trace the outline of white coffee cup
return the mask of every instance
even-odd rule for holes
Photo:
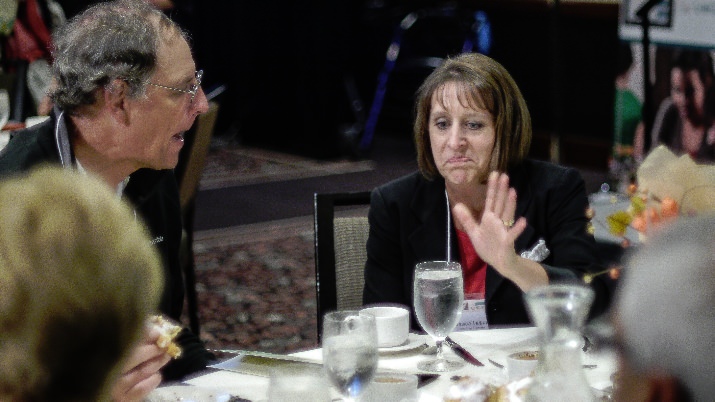
[[[409,312],[406,308],[395,306],[374,306],[361,309],[362,312],[373,315],[375,319],[377,329],[378,347],[382,348],[399,346],[406,342],[409,334]]]
[[[510,354],[507,357],[506,363],[508,377],[510,381],[518,380],[522,378],[531,376],[538,363],[539,353],[538,351],[523,351]]]
[[[413,374],[393,373],[377,373],[369,385],[360,397],[360,402],[416,402],[418,399],[417,380],[417,376]]]

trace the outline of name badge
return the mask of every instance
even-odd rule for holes
[[[486,306],[484,296],[483,294],[467,294],[463,303],[462,309],[463,308],[460,320],[455,329],[455,331],[465,331],[481,329],[488,329],[488,324],[486,314]]]

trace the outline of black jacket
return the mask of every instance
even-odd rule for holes
[[[420,173],[416,172],[372,190],[369,215],[370,229],[367,244],[367,255],[363,300],[365,304],[389,302],[413,306],[413,271],[416,263],[429,260],[446,260],[447,207],[445,197],[445,181],[440,177],[428,182]],[[529,224],[514,244],[517,252],[532,248],[539,239],[544,239],[551,255],[542,262],[551,283],[577,281],[583,273],[601,270],[594,237],[587,232],[588,219],[585,214],[588,204],[584,182],[577,171],[538,161],[528,160],[509,172],[510,184],[517,192],[516,218],[524,216]],[[487,319],[490,326],[525,324],[530,322],[523,299],[523,292],[512,282],[501,275],[492,267],[488,265],[486,277],[486,295]],[[596,299],[592,307],[592,317],[607,310],[610,299],[609,291],[601,281],[595,281],[592,286],[596,292]],[[451,259],[460,261],[456,232],[452,224]],[[413,311],[413,328],[419,329]]]
[[[162,170],[140,169],[132,174],[123,195],[133,206],[137,215],[143,219],[162,258],[165,274],[165,288],[160,303],[160,312],[179,322],[184,303],[184,284],[179,259],[179,252],[182,230],[181,214],[178,187],[172,170]],[[58,164],[67,168],[75,168],[75,163],[63,119],[56,110],[47,121],[32,127],[14,133],[6,147],[0,153],[0,178],[28,170],[37,165],[45,163]],[[206,350],[199,338],[188,330],[184,329],[178,339],[183,351],[182,357],[168,364],[163,370],[163,375],[166,380],[177,379],[185,375],[205,368],[212,355]]]

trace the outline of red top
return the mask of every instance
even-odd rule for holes
[[[479,293],[485,295],[486,273],[487,264],[479,256],[473,246],[466,232],[457,230],[459,248],[464,281],[464,291],[466,295]]]

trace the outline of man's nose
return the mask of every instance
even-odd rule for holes
[[[202,88],[200,87],[191,106],[200,114],[206,113],[208,110],[208,100]]]

